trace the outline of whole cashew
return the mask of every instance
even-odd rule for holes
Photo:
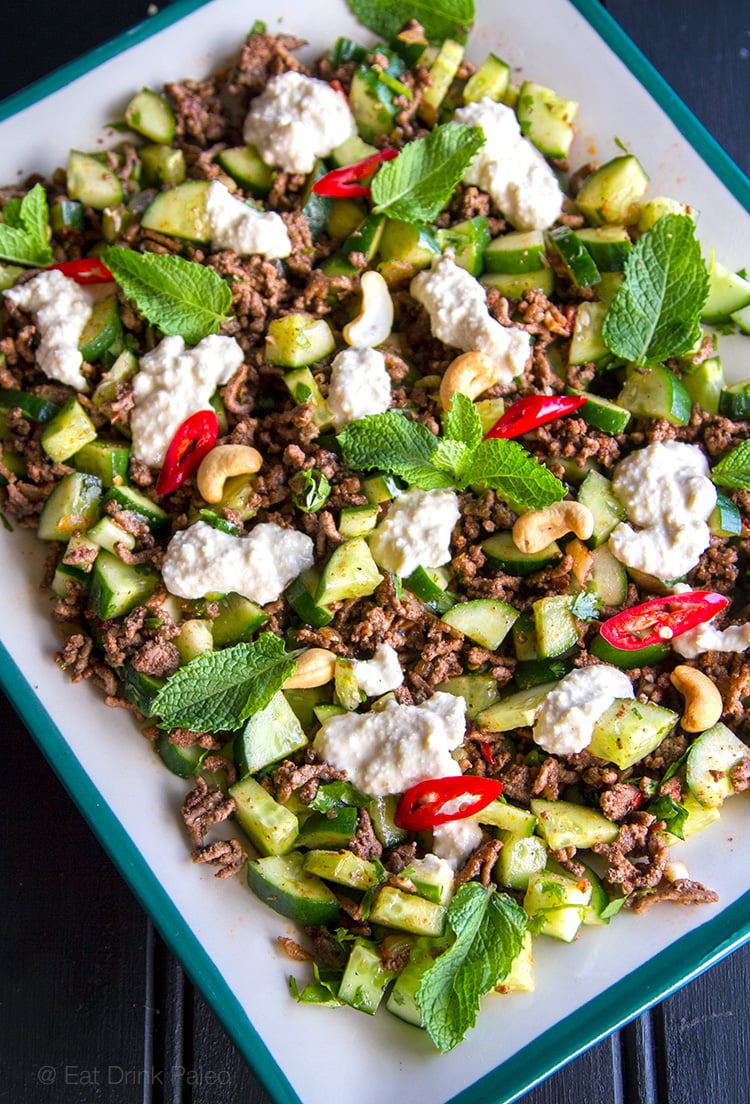
[[[513,527],[512,534],[514,542],[521,552],[532,553],[540,551],[552,542],[571,531],[582,540],[588,539],[593,531],[594,520],[591,511],[581,503],[566,500],[555,503],[544,509],[527,512],[517,519]]]
[[[362,274],[361,281],[362,298],[360,312],[356,318],[343,327],[343,337],[350,346],[357,348],[372,348],[381,344],[387,339],[392,329],[394,317],[394,309],[387,283],[380,273],[370,270]]]
[[[218,503],[222,498],[225,481],[230,477],[243,474],[253,474],[261,468],[263,460],[261,455],[254,447],[230,444],[217,446],[206,455],[199,466],[197,476],[197,487],[204,500],[210,503]]]
[[[683,664],[676,667],[670,676],[670,680],[675,687],[684,697],[684,710],[681,720],[681,726],[687,732],[702,732],[711,727],[719,721],[723,712],[723,702],[719,690],[710,678],[698,669]]]
[[[323,648],[310,648],[301,654],[297,660],[297,668],[294,674],[287,679],[284,684],[284,689],[306,689],[315,688],[326,684],[334,678],[336,658],[335,654]]]
[[[440,387],[440,400],[444,411],[450,408],[454,394],[461,393],[472,399],[506,378],[503,369],[487,355],[478,351],[469,351],[460,355],[453,360],[444,373]]]

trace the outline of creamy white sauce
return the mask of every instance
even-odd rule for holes
[[[627,566],[666,580],[675,579],[692,569],[710,543],[710,532],[707,521],[716,504],[716,490],[710,479],[707,459],[698,446],[679,442],[668,441],[655,443],[632,453],[616,466],[611,488],[626,510],[629,522],[619,523],[610,537],[609,546],[614,555]]]
[[[417,567],[438,567],[451,559],[450,542],[453,529],[460,516],[457,494],[451,490],[411,490],[399,494],[391,505],[387,515],[369,538],[370,550],[378,566],[403,577],[410,575]]]
[[[25,283],[4,292],[5,296],[16,304],[32,313],[41,340],[36,352],[37,363],[46,376],[83,392],[88,390],[88,384],[80,369],[84,361],[78,346],[82,331],[90,317],[93,305],[102,298],[112,294],[113,286],[109,284],[86,286],[80,285],[57,269],[43,271]]]
[[[561,213],[563,196],[555,175],[538,149],[523,136],[514,111],[506,105],[485,98],[460,108],[454,114],[455,121],[470,126],[482,127],[487,141],[473,159],[463,178],[465,183],[476,185],[490,194],[498,207],[513,226],[520,230],[545,229],[552,225]]]
[[[691,659],[710,651],[725,652],[744,652],[750,645],[750,623],[730,626],[722,631],[712,622],[707,622],[674,638],[671,642],[673,649],[683,657]]]
[[[433,829],[432,853],[436,856],[449,864],[453,870],[459,870],[465,863],[474,850],[483,842],[483,830],[477,822],[469,818],[464,818],[441,825]]]
[[[234,592],[262,605],[276,600],[287,585],[314,562],[313,542],[307,535],[271,522],[257,524],[247,536],[241,537],[225,533],[200,520],[171,537],[165,556],[162,573],[167,590],[176,596],[189,599],[202,598],[208,594]]]
[[[465,703],[463,699],[439,691],[422,705],[401,705],[392,701],[381,710],[362,714],[350,713],[333,716],[325,721],[313,742],[319,754],[336,769],[347,771],[348,778],[363,792],[376,796],[399,793],[424,780],[459,775],[460,767],[450,753],[462,743],[465,732]]]
[[[357,685],[369,698],[384,694],[401,686],[403,682],[404,676],[397,652],[391,645],[384,643],[377,646],[372,659],[356,662],[354,673]]]
[[[327,400],[336,431],[341,430],[351,421],[373,414],[381,413],[389,408],[391,400],[391,384],[384,357],[379,351],[371,348],[359,347],[344,349],[333,360]]]
[[[294,173],[308,173],[313,169],[317,159],[327,157],[334,149],[356,133],[356,124],[345,97],[337,92],[326,82],[290,71],[271,78],[263,92],[251,102],[244,126],[244,140],[255,147],[266,164]]]
[[[488,312],[485,289],[469,272],[457,265],[451,254],[447,253],[435,259],[430,269],[420,273],[411,281],[410,294],[425,307],[430,317],[432,335],[447,344],[466,352],[475,350],[484,353],[494,361],[498,368],[497,382],[508,382],[523,372],[531,350],[529,333],[515,327],[503,327]]]
[[[231,194],[224,184],[214,180],[207,190],[205,211],[213,248],[233,250],[243,256],[261,254],[270,259],[286,258],[291,252],[291,243],[285,223],[277,212],[257,210]]]
[[[140,360],[140,370],[133,379],[134,408],[130,418],[133,455],[152,467],[161,467],[168,447],[178,428],[191,414],[210,407],[209,401],[218,385],[226,383],[242,363],[244,353],[234,337],[212,335],[202,339],[194,348],[186,348],[184,341],[180,336],[168,336]]]
[[[573,670],[546,696],[537,714],[533,730],[533,739],[543,749],[553,754],[566,755],[578,753],[590,744],[595,723],[617,698],[634,698],[632,683],[625,673],[613,667],[596,665]]]

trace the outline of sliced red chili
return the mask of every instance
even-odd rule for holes
[[[315,194],[337,198],[356,198],[370,195],[370,183],[358,183],[372,176],[381,163],[395,158],[399,151],[393,148],[385,148],[356,163],[330,171],[315,182],[312,189]]]
[[[684,593],[657,598],[625,610],[604,622],[600,629],[601,636],[614,647],[625,650],[639,649],[654,644],[665,643],[712,619],[729,604],[729,599],[721,594],[705,591],[691,591]]]
[[[59,271],[76,282],[83,285],[114,282],[114,277],[108,268],[97,258],[83,258],[59,263],[49,266],[53,270]]]
[[[485,435],[485,439],[496,438],[513,438],[524,434],[544,424],[571,413],[579,408],[587,401],[585,396],[543,395],[535,395],[521,398],[512,404]]]
[[[422,781],[413,786],[403,794],[398,804],[394,819],[396,826],[409,831],[422,831],[449,822],[469,817],[484,808],[502,793],[502,784],[499,780],[470,775],[462,775]]]
[[[200,410],[188,417],[179,427],[169,445],[161,471],[155,488],[158,495],[165,495],[173,492],[196,470],[204,456],[215,446],[218,436],[218,422],[216,414],[213,410]]]
[[[491,767],[494,765],[494,760],[492,746],[488,741],[480,741],[480,750],[483,758],[487,764]]]

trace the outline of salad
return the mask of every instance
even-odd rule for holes
[[[710,902],[715,896],[669,856],[671,844],[716,820],[723,800],[748,786],[742,578],[747,501],[747,388],[724,386],[712,325],[746,327],[750,284],[715,261],[708,273],[694,237],[694,213],[675,199],[647,198],[647,174],[629,151],[598,169],[565,165],[577,105],[514,74],[494,55],[472,73],[457,32],[377,26],[387,48],[339,40],[311,75],[296,61],[294,40],[254,31],[233,68],[211,81],[138,92],[123,120],[136,137],[103,157],[72,150],[60,179],[3,191],[3,490],[6,512],[50,543],[54,617],[69,627],[59,658],[75,679],[95,679],[111,704],[131,705],[167,766],[191,782],[183,810],[197,860],[248,879],[255,892],[306,930],[289,954],[313,959],[314,978],[296,983],[299,1000],[390,1011],[424,1027],[442,1050],[460,1042],[485,992],[533,987],[533,938],[586,938],[582,927],[661,901]],[[468,1012],[456,1010],[450,993],[458,982],[470,993]]]

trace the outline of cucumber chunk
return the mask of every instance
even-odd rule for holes
[[[97,361],[122,337],[122,327],[118,302],[115,294],[95,303],[90,316],[84,326],[79,339],[79,349],[84,361],[91,364]]]
[[[286,856],[294,848],[299,829],[299,823],[294,813],[276,801],[252,776],[248,775],[230,787],[229,794],[235,800],[237,820],[255,848],[264,856]],[[299,854],[297,864],[301,874],[303,858]]]
[[[207,180],[189,180],[163,192],[156,196],[144,213],[141,222],[143,228],[181,239],[203,243],[210,241],[210,231],[205,209],[207,193],[211,182]]]
[[[718,404],[718,413],[734,420],[744,419],[750,417],[750,380],[743,380],[723,388],[720,392]]]
[[[335,810],[333,817],[323,813],[314,813],[307,818],[301,828],[298,838],[298,846],[313,849],[337,849],[347,847],[349,843],[356,833],[358,822],[358,810],[352,806],[343,806]],[[336,881],[336,877],[329,880]]]
[[[584,918],[591,899],[591,887],[589,882],[575,883],[569,879],[548,871],[531,876],[524,899],[523,906],[533,921],[538,921],[540,933],[569,943],[575,939]]]
[[[638,221],[640,210],[639,202],[647,188],[649,178],[636,157],[631,154],[626,154],[614,158],[595,171],[585,180],[576,197],[576,202],[580,211],[593,226],[608,224],[632,225]]]
[[[513,231],[502,235],[492,240],[485,250],[484,261],[486,271],[490,273],[506,273],[513,274],[534,272],[544,267],[544,259],[545,245],[543,231],[533,230],[531,231]]]
[[[574,134],[572,122],[578,110],[578,103],[561,97],[551,89],[535,82],[525,81],[521,86],[516,107],[516,111],[522,134],[547,156],[557,159],[564,159],[568,157]]]
[[[694,740],[687,755],[686,780],[691,793],[704,807],[717,808],[734,792],[730,778],[731,769],[750,756],[750,748],[722,723],[718,723]]]
[[[713,414],[719,413],[721,409],[721,398],[726,382],[720,356],[714,356],[707,359],[700,364],[684,374],[682,381],[693,403],[699,406],[703,411]]]
[[[86,531],[99,517],[103,490],[101,481],[94,476],[77,472],[73,472],[64,476],[48,497],[40,514],[36,535],[43,540],[60,540],[67,541],[74,533]]]
[[[612,843],[618,835],[619,827],[595,809],[565,801],[550,801],[539,798],[532,798],[530,804],[531,811],[537,816],[536,832],[543,838],[552,851],[573,847],[580,849],[587,849],[598,843]]]
[[[676,375],[663,366],[657,365],[647,369],[633,368],[628,370],[625,384],[617,399],[617,404],[629,410],[635,417],[662,418],[674,425],[685,425],[689,423],[692,410],[692,401],[686,388]]]
[[[349,850],[336,850],[315,849],[308,852],[304,858],[304,869],[326,881],[363,891],[377,885],[380,880],[378,869],[374,863],[358,856]]]
[[[477,599],[477,600],[456,604],[442,616],[442,621],[461,632],[472,640],[491,651],[495,651],[505,638],[519,615],[518,611],[508,604],[496,599]]]
[[[542,840],[537,836],[516,836],[511,833],[503,834],[503,847],[495,867],[494,875],[499,884],[517,890],[525,891],[528,887],[531,877],[545,869],[547,860],[547,848]]]
[[[247,877],[249,886],[255,895],[279,913],[303,925],[324,925],[335,921],[339,912],[338,900],[330,889],[318,878],[304,870],[302,853],[292,852],[282,856],[266,856],[247,864]]]
[[[115,206],[123,200],[123,185],[114,171],[96,156],[71,149],[68,159],[67,168],[67,192],[69,197],[97,210]]]
[[[537,650],[540,658],[548,658],[561,655],[577,644],[579,631],[577,620],[570,610],[570,598],[566,595],[553,595],[535,601],[532,607],[537,638]]]
[[[74,455],[85,445],[95,440],[97,433],[95,426],[76,398],[71,398],[44,428],[41,438],[42,447],[54,462],[64,462]]]
[[[360,937],[354,941],[338,990],[338,1000],[370,1015],[374,1015],[378,1008],[388,984],[394,976],[393,972],[386,969],[375,944]]]
[[[708,324],[719,324],[729,322],[732,314],[750,305],[750,281],[729,269],[714,259],[709,269],[709,293],[700,318]]]
[[[580,240],[591,255],[600,273],[611,272],[623,272],[628,256],[632,250],[632,243],[626,227],[613,225],[591,228],[582,228],[576,232]]]
[[[96,439],[88,442],[74,454],[71,461],[77,470],[97,476],[107,488],[127,482],[129,469],[130,449],[125,443]]]
[[[229,148],[219,152],[216,158],[217,162],[242,188],[258,197],[266,196],[271,189],[275,176],[274,171],[264,162],[255,148],[249,145],[239,147]]]
[[[348,599],[367,596],[373,593],[383,580],[365,540],[360,537],[346,541],[335,549],[323,571],[315,598],[315,604],[328,608],[335,603]]]
[[[464,103],[475,102],[488,98],[496,102],[502,101],[507,91],[510,79],[510,66],[496,55],[491,53],[473,74],[469,78],[464,87],[462,97]]]
[[[497,732],[511,731],[517,728],[533,725],[537,713],[547,695],[557,684],[552,682],[539,685],[510,694],[480,713],[477,718],[477,724],[481,728]]]
[[[214,642],[217,647],[222,647],[251,639],[267,620],[267,616],[261,607],[251,600],[235,593],[229,593],[218,602],[219,611],[212,623],[212,633]]]
[[[235,738],[235,759],[241,775],[255,773],[300,749],[307,746],[307,737],[297,717],[281,690],[271,698],[268,705],[248,719],[243,730]]]
[[[510,531],[502,531],[492,535],[482,543],[482,549],[493,566],[510,575],[527,576],[560,562],[563,553],[556,541],[537,552],[531,553],[521,552],[516,545]]]
[[[304,312],[300,312],[287,315],[273,320],[268,326],[265,343],[265,356],[270,364],[288,368],[298,368],[314,364],[331,354],[335,348],[335,339],[327,321]]]
[[[555,277],[554,270],[549,266],[530,272],[514,274],[485,272],[479,281],[486,287],[494,288],[507,298],[521,300],[527,290],[539,290],[549,297],[554,293],[555,285]]]
[[[466,703],[466,714],[469,719],[473,719],[498,700],[497,680],[490,675],[478,673],[453,676],[436,686],[436,690],[462,697]]]
[[[134,487],[128,486],[113,485],[106,493],[103,504],[105,506],[111,502],[115,502],[120,509],[132,511],[146,523],[151,530],[155,531],[167,524],[169,520],[168,514],[152,500]]]
[[[588,750],[597,757],[613,763],[624,771],[654,751],[674,728],[679,718],[673,711],[649,702],[642,703],[633,699],[618,699],[602,714],[596,723]]]
[[[173,149],[170,145],[154,143],[144,146],[138,151],[143,167],[144,182],[159,185],[181,184],[185,179],[186,167],[184,154],[181,149]],[[129,212],[130,218],[135,217]]]
[[[556,252],[574,285],[579,288],[585,288],[600,282],[600,274],[591,254],[585,247],[578,235],[568,226],[559,226],[547,232],[546,240],[551,249]]]
[[[128,126],[153,142],[168,144],[174,139],[176,131],[176,119],[171,107],[165,98],[148,88],[144,88],[130,100],[125,110],[125,120]]]
[[[589,509],[593,516],[593,530],[590,542],[593,549],[605,543],[616,526],[626,515],[625,509],[613,493],[611,481],[597,471],[590,471],[578,490],[578,501]]]
[[[423,88],[421,101],[418,110],[419,117],[429,126],[434,126],[438,121],[440,109],[461,64],[464,54],[464,46],[450,39],[444,39],[437,56],[429,69],[429,84]]]
[[[123,616],[139,605],[143,605],[154,592],[158,581],[157,574],[143,565],[128,565],[106,549],[102,549],[96,559],[91,575],[90,604],[94,614],[103,620],[115,619]]]
[[[424,936],[440,936],[443,932],[445,921],[445,907],[391,886],[384,886],[378,891],[369,916],[370,922]]]

